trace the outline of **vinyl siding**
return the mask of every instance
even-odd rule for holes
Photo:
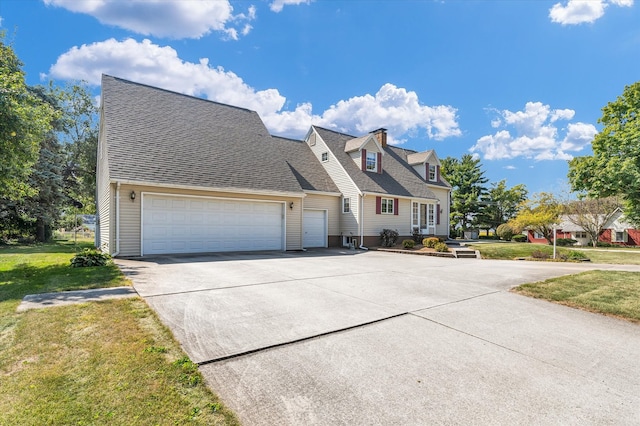
[[[440,224],[436,226],[436,235],[443,236],[449,236],[449,219],[450,207],[448,197],[449,189],[435,186],[430,186],[430,188],[439,200],[440,208],[443,211],[440,215]]]
[[[98,233],[96,245],[108,253],[113,253],[115,250],[115,244],[111,244],[114,239],[113,230],[111,213],[114,209],[115,203],[113,203],[113,189],[109,182],[108,165],[108,158],[104,141],[106,136],[103,128],[101,125],[100,130],[98,150],[97,168],[96,173],[97,178],[96,185],[96,200],[97,204],[96,209],[99,222],[97,226]]]
[[[308,194],[304,201],[304,209],[316,209],[327,210],[328,235],[332,236],[340,235],[341,197],[313,194]]]
[[[392,214],[376,214],[376,196],[367,194],[364,198],[364,236],[377,236],[384,229],[388,229],[397,230],[401,236],[411,235],[411,201],[408,199],[398,199],[398,215]],[[398,198],[396,197],[383,195],[382,198]]]
[[[121,199],[120,204],[121,215],[120,220],[120,256],[140,256],[141,248],[141,213],[142,193],[176,195],[188,195],[208,197],[276,201],[286,203],[286,228],[285,241],[287,250],[298,250],[302,248],[302,199],[298,198],[269,196],[246,194],[191,190],[122,184],[120,190]],[[136,199],[132,202],[129,196],[132,190],[136,192]],[[293,201],[293,209],[288,208]]]
[[[313,153],[332,179],[344,197],[351,198],[351,212],[347,213],[342,213],[340,199],[340,219],[339,232],[345,235],[359,235],[359,224],[358,220],[359,206],[359,192],[357,188],[332,152],[328,147],[320,135],[312,131],[315,134],[316,144],[310,147]],[[321,162],[321,153],[328,152],[329,161]]]

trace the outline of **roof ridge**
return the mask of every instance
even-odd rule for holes
[[[339,135],[347,136],[348,137],[354,138],[363,137],[361,136],[353,136],[353,135],[326,128],[317,125],[313,125],[312,123],[312,127],[323,130],[338,134]]]
[[[176,91],[155,86],[148,84],[142,83],[111,75],[103,73],[101,77],[108,77],[125,83],[132,84],[143,87],[160,91],[185,97],[204,102],[211,103],[244,111],[253,113],[257,113],[257,111],[246,108],[220,102],[192,95],[190,95]]]

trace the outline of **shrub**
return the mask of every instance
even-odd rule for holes
[[[544,260],[549,258],[550,256],[549,254],[540,250],[535,250],[531,252],[531,257],[535,259],[542,259]]]
[[[527,242],[528,240],[527,236],[522,234],[516,234],[518,235],[514,235],[511,240],[515,242]]]
[[[406,239],[402,241],[402,246],[406,249],[410,249],[414,248],[415,244],[415,241],[411,239]]]
[[[608,243],[609,242],[598,241],[596,244],[597,247],[614,247],[614,244]]]
[[[90,249],[88,248],[83,250],[79,253],[74,256],[71,260],[71,267],[82,267],[103,266],[107,264],[111,258],[109,254],[103,253],[96,249]]]
[[[479,234],[478,239],[483,240],[499,240],[500,238],[500,237],[494,234],[490,234],[492,235],[480,235]]]
[[[559,246],[570,246],[574,245],[577,241],[577,240],[569,238],[559,238],[557,239],[556,240],[556,245]]]
[[[422,240],[423,247],[424,246],[428,248],[434,248],[436,244],[440,242],[439,238],[435,237],[427,237]]]
[[[580,251],[573,250],[569,252],[567,256],[569,260],[582,260],[587,259],[587,258],[586,254]]]
[[[500,225],[496,228],[496,235],[497,235],[502,239],[508,241],[512,239],[515,233],[513,229],[510,225],[505,223]]]
[[[435,244],[434,248],[436,252],[449,252],[449,249],[447,245],[443,242],[439,242]]]
[[[384,229],[380,232],[381,244],[384,247],[391,247],[395,245],[399,236],[399,234],[396,230]]]
[[[413,227],[412,237],[414,242],[417,244],[421,242],[423,238],[423,235],[420,229],[421,228],[416,227],[414,229]]]

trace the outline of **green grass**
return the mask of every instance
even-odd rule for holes
[[[591,271],[578,274],[555,278],[540,282],[518,286],[513,291],[532,297],[544,299],[569,306],[617,317],[640,323],[640,273],[634,272],[608,271]]]
[[[483,258],[492,259],[505,259],[530,258],[533,251],[540,251],[552,256],[553,251],[553,247],[549,245],[525,243],[501,242],[503,243],[474,244],[469,247],[480,251]],[[585,254],[593,263],[624,264],[640,264],[640,251],[628,253],[624,252],[614,252],[615,249],[595,249],[577,250],[572,247],[557,247],[557,256],[570,253],[572,251],[578,251]]]
[[[24,295],[33,293],[126,285],[127,281],[115,266],[88,268],[70,268],[69,261],[75,251],[71,242],[34,246],[0,246],[0,395],[0,424],[38,425],[43,424],[108,425],[238,424],[237,420],[206,387],[196,366],[188,360],[172,336],[142,299],[125,299],[33,310],[17,313],[15,309]]]

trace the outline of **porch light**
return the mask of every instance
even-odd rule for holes
[[[130,198],[132,202],[134,202],[136,197],[136,195],[135,191],[132,190],[130,193]]]
[[[290,202],[289,204],[289,208],[292,209],[293,209],[294,205],[294,202]]]

